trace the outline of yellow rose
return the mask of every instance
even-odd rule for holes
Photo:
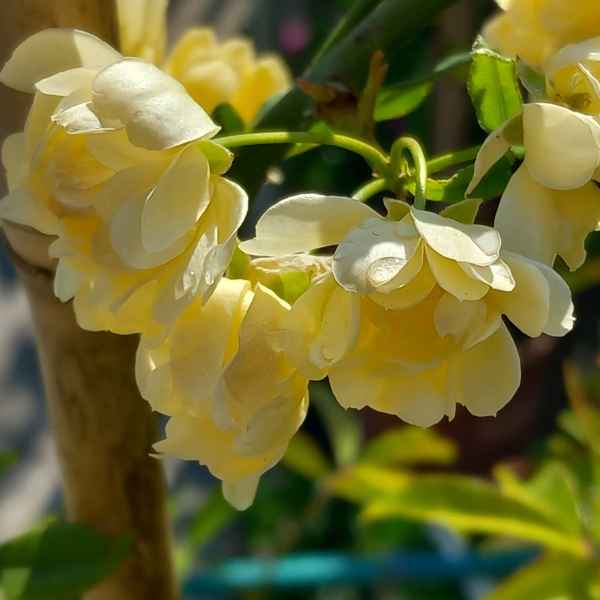
[[[562,47],[597,35],[600,30],[600,7],[595,0],[578,0],[574,3],[563,0],[497,0],[498,5],[504,12],[491,19],[484,28],[483,34],[490,45],[507,55],[521,58],[534,67],[541,68],[549,57]]]
[[[559,254],[573,271],[584,262],[586,255],[584,245],[587,235],[597,228],[600,218],[600,192],[594,182],[600,180],[600,127],[596,113],[600,107],[600,84],[596,78],[600,73],[598,54],[600,39],[596,38],[584,43],[564,48],[547,62],[546,77],[547,101],[525,104],[522,114],[492,133],[483,144],[476,160],[474,177],[467,191],[471,194],[491,167],[515,144],[524,145],[526,153],[524,161],[510,181],[502,197],[494,226],[500,231],[506,248],[550,265]]]
[[[307,376],[316,379],[328,374],[338,401],[345,407],[361,408],[367,406],[397,415],[413,424],[428,426],[453,413],[458,402],[477,415],[493,415],[509,401],[520,383],[519,355],[501,317],[505,315],[528,336],[563,335],[573,327],[573,307],[568,286],[550,267],[510,252],[502,252],[499,232],[487,227],[462,223],[430,212],[415,209],[399,201],[387,200],[388,218],[349,198],[304,195],[288,198],[269,209],[257,223],[257,238],[241,244],[242,250],[254,255],[276,255],[338,245],[333,256],[332,277],[322,276],[295,302],[285,322],[284,331],[297,331],[286,348],[285,335],[280,338],[290,357]]]
[[[283,61],[274,55],[257,56],[251,41],[237,37],[219,44],[213,31],[206,28],[188,30],[176,44],[165,65],[165,70],[184,85],[190,95],[210,113],[221,103],[227,102],[233,106],[247,124],[253,121],[262,105],[273,96],[287,90],[290,85],[290,74]]]
[[[163,61],[164,57],[167,34],[166,27],[166,16],[169,0],[117,0],[117,10],[119,26],[120,49],[125,56],[138,57],[158,65]]]
[[[18,47],[0,74],[0,79],[15,88],[36,93],[24,132],[8,139],[3,148],[3,161],[9,173],[10,193],[0,204],[0,217],[59,236],[50,253],[60,260],[55,279],[56,295],[65,301],[75,297],[75,309],[80,325],[87,329],[130,333],[169,324],[196,294],[206,300],[229,264],[236,242],[236,233],[247,212],[247,196],[241,188],[220,176],[230,167],[231,154],[208,139],[219,129],[176,81],[152,65],[135,59],[125,59],[94,36],[74,30],[47,30],[34,35]]]
[[[239,509],[245,509],[252,503],[260,476],[281,459],[291,438],[305,419],[308,401],[307,380],[298,374],[278,347],[277,336],[290,307],[272,292],[259,284],[253,292],[248,281],[222,279],[206,306],[194,301],[181,315],[169,336],[160,340],[150,336],[142,336],[136,362],[136,376],[140,390],[153,408],[171,417],[166,428],[166,438],[155,446],[159,452],[204,464],[222,481],[225,497]]]

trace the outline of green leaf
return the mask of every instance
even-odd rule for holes
[[[458,171],[451,177],[447,179],[427,179],[426,196],[427,200],[454,203],[464,200],[468,186],[473,177],[474,167],[471,165]],[[512,175],[511,163],[508,158],[503,157],[491,168],[477,187],[469,196],[483,201],[502,195]],[[414,182],[409,182],[406,186],[407,190],[414,194],[415,188]]]
[[[78,598],[80,594],[92,587],[112,573],[127,556],[132,545],[128,538],[112,539],[102,535],[90,528],[76,524],[55,522],[21,536],[0,546],[0,571],[2,578],[2,587],[9,600],[69,600]]]
[[[575,535],[582,535],[582,524],[575,480],[565,465],[557,461],[546,463],[529,481],[523,481],[517,478],[509,467],[501,465],[495,469],[494,474],[502,492],[520,502],[543,514],[558,527]]]
[[[360,462],[381,465],[395,465],[435,464],[444,465],[452,464],[455,460],[457,455],[456,445],[451,442],[431,429],[423,429],[416,427],[404,426],[387,430],[369,442],[361,454]]]
[[[11,451],[0,451],[0,474],[12,466],[17,462],[18,458],[18,453]]]
[[[292,439],[284,456],[283,463],[290,469],[309,479],[319,480],[329,474],[332,468],[331,464],[319,446],[311,436],[303,431],[299,431]]]
[[[375,121],[379,122],[389,120],[400,118],[414,111],[424,102],[431,92],[433,85],[432,81],[426,81],[410,84],[400,84],[384,88],[380,93],[377,98],[374,115]]]
[[[478,199],[467,199],[456,203],[455,203],[447,207],[440,212],[440,215],[460,222],[466,224],[473,224],[477,216],[482,201]]]
[[[472,54],[472,63],[467,87],[481,127],[488,132],[493,131],[521,112],[523,101],[517,75],[515,60],[503,56],[481,45],[480,39],[475,44]]]
[[[344,466],[354,463],[358,457],[363,438],[361,423],[352,411],[348,411],[342,408],[333,395],[328,385],[324,382],[311,382],[310,387],[311,404],[317,411],[327,432],[336,466]]]
[[[436,65],[432,71],[424,76],[408,81],[387,86],[378,94],[374,115],[376,121],[383,121],[402,117],[417,109],[428,96],[432,89],[434,81],[445,73],[453,71],[470,63],[471,57],[470,52],[461,52],[448,57]]]
[[[589,588],[592,573],[591,566],[584,562],[562,555],[546,555],[534,563],[522,569],[491,593],[485,596],[483,600],[593,600]]]
[[[245,124],[242,118],[234,107],[229,103],[220,103],[214,110],[211,116],[216,123],[221,126],[220,135],[229,135],[242,132],[245,130]]]
[[[542,102],[547,100],[546,87],[546,80],[544,74],[534,69],[518,58],[516,60],[516,66],[519,79],[529,94],[528,100],[531,102]]]
[[[384,496],[394,495],[403,491],[413,478],[408,472],[370,464],[357,464],[339,470],[325,481],[325,489],[331,494],[344,499],[350,502],[364,504]]]
[[[496,486],[478,479],[463,476],[447,475],[416,476],[406,488],[388,496],[382,495],[367,506],[363,516],[368,519],[381,519],[398,516],[429,522],[436,522],[465,532],[494,534],[533,542],[581,556],[585,555],[587,549],[583,540],[559,527],[546,516],[528,505],[505,494]]]

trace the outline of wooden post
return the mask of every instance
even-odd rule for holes
[[[68,518],[91,526],[108,535],[130,535],[135,541],[132,555],[117,572],[85,595],[85,600],[176,600],[179,596],[172,566],[170,535],[166,511],[166,488],[160,462],[148,456],[156,433],[154,416],[139,394],[134,379],[134,359],[137,337],[87,332],[78,327],[70,304],[63,304],[55,298],[52,290],[53,266],[46,253],[50,239],[31,229],[6,223],[5,232],[12,249],[14,262],[26,289],[33,316],[48,408],[64,482],[64,494]],[[0,58],[4,62],[17,44],[35,31],[48,27],[76,27],[92,32],[116,46],[117,33],[114,0],[1,0],[0,5],[0,38],[4,43]],[[0,122],[1,137],[22,125],[25,108],[32,98],[4,89],[0,90],[0,115],[10,115],[11,122]]]

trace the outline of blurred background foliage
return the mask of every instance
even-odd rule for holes
[[[428,431],[402,425],[397,419],[369,411],[343,411],[334,401],[326,382],[312,383],[310,412],[304,428],[294,439],[282,464],[264,476],[253,508],[240,514],[226,504],[211,477],[195,465],[167,464],[172,493],[170,508],[176,531],[176,564],[189,598],[245,598],[256,600],[307,598],[334,600],[583,600],[600,598],[598,551],[600,544],[600,394],[598,305],[600,293],[600,236],[592,235],[588,263],[574,275],[564,272],[575,294],[579,325],[567,339],[525,339],[514,329],[525,371],[519,395],[494,419],[479,419],[460,409],[455,420]],[[492,0],[461,0],[412,39],[403,39],[384,57],[389,66],[383,91],[373,101],[376,139],[386,148],[403,131],[417,135],[431,155],[479,144],[485,137],[467,95],[468,51],[483,21],[495,9]],[[0,545],[0,586],[7,599],[72,600],[115,568],[128,551],[129,540],[107,540],[84,528],[63,523],[56,490],[32,517],[37,527]],[[353,2],[349,0],[172,0],[169,14],[171,42],[191,24],[210,24],[223,37],[242,34],[252,38],[261,52],[280,52],[298,77]],[[275,169],[254,199],[246,235],[259,214],[284,195],[301,191],[350,194],[371,176],[363,161],[336,148],[320,148],[297,148]],[[332,105],[322,101],[313,117],[320,127],[355,127],[360,89],[338,89]],[[18,485],[20,467],[31,458],[26,447],[0,431],[0,476],[9,485]],[[8,370],[17,368],[37,397],[41,394],[30,346],[18,363],[12,354]],[[230,132],[243,127],[230,107],[220,106],[213,116]],[[8,261],[3,261],[3,294],[15,280]],[[490,223],[496,206],[492,199],[480,211],[480,221]],[[5,382],[3,404],[23,401]],[[459,191],[469,179],[465,173],[454,183]],[[312,97],[324,88],[303,86]]]

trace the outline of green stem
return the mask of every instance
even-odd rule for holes
[[[379,150],[370,144],[359,139],[339,134],[283,131],[272,131],[270,132],[254,132],[221,137],[214,138],[212,141],[230,149],[246,146],[302,143],[317,144],[334,146],[348,150],[362,156],[379,175],[386,176],[389,172],[389,158]]]
[[[431,175],[444,170],[455,165],[469,162],[475,159],[480,148],[480,146],[474,146],[469,148],[457,151],[450,152],[433,158],[427,162],[428,173]]]
[[[365,202],[375,195],[390,188],[387,180],[383,178],[377,178],[379,179],[374,179],[368,182],[355,191],[353,195],[353,198],[361,202]]]
[[[404,157],[404,153],[407,151],[411,158],[414,171],[415,188],[414,201],[415,209],[426,209],[426,192],[428,172],[428,164],[423,149],[417,140],[411,137],[404,136],[397,139],[392,146],[390,159],[393,172],[399,174],[403,173]]]

